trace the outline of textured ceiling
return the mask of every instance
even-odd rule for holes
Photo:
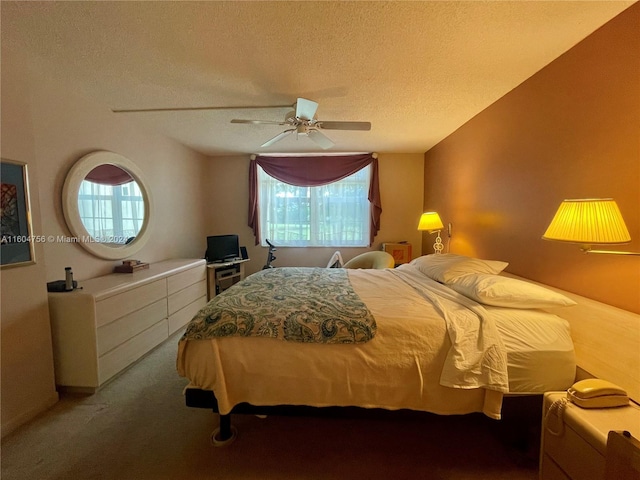
[[[299,96],[319,102],[317,115],[320,120],[371,121],[370,132],[324,131],[337,144],[330,151],[424,152],[633,3],[629,1],[489,1],[365,2],[316,1],[276,2],[182,2],[15,2],[1,1],[2,43],[27,54],[38,72],[64,81],[73,89],[112,109],[186,107],[292,105]],[[232,118],[282,120],[290,108],[172,112],[114,113],[129,116],[205,154],[322,151],[308,138],[291,136],[263,150],[260,145],[284,129],[276,125],[230,124]]]

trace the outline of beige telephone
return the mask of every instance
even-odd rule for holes
[[[601,379],[586,379],[578,382],[568,389],[567,394],[567,399],[571,402],[582,408],[604,408],[624,406],[629,404],[629,399],[627,394],[623,389],[612,383]]]
[[[570,404],[574,404],[579,407],[584,408],[607,408],[624,406],[629,404],[629,399],[627,393],[622,389],[613,383],[600,379],[585,379],[577,382],[571,387],[567,391],[566,397],[555,401],[549,408],[544,418],[544,423],[549,433],[558,436],[563,434],[564,430],[564,422],[563,417],[564,411]],[[551,428],[551,415],[555,414],[558,429]]]

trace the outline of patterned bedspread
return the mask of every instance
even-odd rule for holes
[[[353,289],[346,270],[302,267],[285,267],[263,270],[253,274],[216,297],[200,310],[187,327],[183,340],[197,340],[209,338],[231,336],[262,336],[303,343],[363,343],[372,339],[376,332],[376,322],[369,310]]]

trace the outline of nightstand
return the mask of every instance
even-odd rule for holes
[[[609,431],[629,431],[635,438],[640,438],[640,407],[632,402],[629,406],[603,409],[584,409],[568,402],[562,414],[562,424],[557,415],[557,410],[551,411],[545,423],[549,408],[557,400],[566,398],[566,392],[549,392],[544,394],[542,437],[540,464],[540,480],[605,480],[605,473],[607,438]],[[551,431],[559,434],[554,435]]]

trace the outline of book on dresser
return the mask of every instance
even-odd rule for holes
[[[115,273],[78,282],[78,289],[70,292],[48,294],[53,341],[56,384],[61,389],[92,393],[183,327],[206,302],[207,298],[206,262],[201,259],[174,259],[151,264],[146,268],[129,274]]]

